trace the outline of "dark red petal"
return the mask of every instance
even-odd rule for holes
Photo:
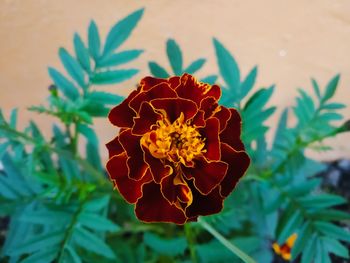
[[[161,119],[162,118],[161,114],[156,113],[154,108],[152,107],[150,103],[146,102],[141,103],[141,107],[139,112],[138,117],[134,117],[134,125],[132,129],[132,133],[136,135],[142,135],[150,131],[151,129],[151,125],[156,124],[156,121]]]
[[[244,150],[244,145],[241,140],[240,138],[241,130],[241,118],[237,110],[230,108],[231,116],[231,117],[227,123],[227,125],[225,129],[220,133],[220,138],[221,142],[227,143],[237,151],[241,151]]]
[[[163,82],[145,91],[141,92],[131,100],[129,104],[131,108],[132,108],[137,112],[139,112],[142,102],[146,101],[148,102],[152,100],[152,99],[161,98],[176,98],[177,96],[176,92],[170,87],[168,83]]]
[[[189,217],[196,217],[202,215],[204,216],[207,215],[218,213],[222,210],[223,206],[223,199],[220,194],[219,191],[220,186],[219,186],[214,189],[207,195],[203,195],[193,187],[191,187],[193,195],[193,202],[186,210],[186,216]]]
[[[183,171],[187,179],[194,179],[194,186],[198,189],[201,194],[206,195],[212,191],[216,187],[217,187],[224,178],[227,172],[228,168],[228,164],[224,162],[220,161],[209,162],[203,158],[202,158],[195,161],[195,165],[194,168],[188,168],[182,167]]]
[[[169,77],[168,82],[171,88],[175,90],[180,84],[180,77],[176,76],[170,78]]]
[[[231,117],[231,111],[227,108],[223,106],[220,106],[220,110],[215,113],[214,116],[215,117],[220,121],[220,132],[222,132],[227,126],[227,124],[228,122]]]
[[[172,167],[168,164],[164,163],[159,159],[153,157],[149,152],[149,150],[144,147],[143,146],[144,158],[145,162],[147,163],[150,168],[150,169],[153,179],[156,183],[160,183],[163,178],[171,174],[173,171]]]
[[[212,96],[213,97],[218,101],[221,95],[221,91],[220,88],[216,85],[211,86],[208,84],[199,82],[192,76],[188,74],[184,74],[181,78],[181,82],[179,86],[177,87],[176,91],[180,97],[192,100],[193,101],[199,106],[202,99]]]
[[[206,119],[210,117],[212,117],[215,112],[215,111],[218,106],[217,100],[213,97],[205,97],[200,103],[200,110],[204,111],[205,113],[204,118]]]
[[[193,117],[192,121],[192,125],[194,125],[196,127],[204,127],[206,123],[205,122],[204,115],[204,111],[200,110],[199,110],[195,116]]]
[[[129,178],[128,175],[129,171],[126,163],[127,161],[127,156],[125,152],[118,155],[112,157],[107,163],[106,168],[109,174],[110,178],[118,189],[121,194],[126,200],[127,202],[131,203],[135,203],[142,195],[142,185],[152,180],[152,178],[149,172],[146,173],[144,177],[140,180],[136,181]]]
[[[130,172],[129,174],[129,178],[136,180],[138,180],[142,178],[145,174],[148,167],[148,166],[144,161],[143,156],[143,152],[140,145],[140,140],[141,136],[136,136],[131,133],[131,129],[130,129],[123,131],[119,136],[119,140],[124,149],[125,150],[128,157],[127,164],[128,167]]]
[[[182,173],[175,173],[175,172],[169,176],[165,177],[161,182],[161,191],[164,197],[172,204],[174,204],[179,201],[186,204],[192,201],[190,196],[191,194],[191,190],[187,184],[182,177]]]
[[[200,129],[200,132],[202,136],[202,138],[205,138],[205,147],[206,151],[203,155],[208,159],[212,161],[215,161],[220,160],[220,151],[219,130],[219,124],[220,126],[218,119],[214,117],[213,117],[206,120],[206,124],[205,127]]]
[[[151,104],[157,109],[164,109],[167,114],[168,119],[169,118],[170,122],[174,122],[180,115],[182,111],[183,115],[184,113],[185,121],[194,117],[196,114],[198,110],[196,104],[192,101],[186,99],[178,98],[164,98],[162,99],[155,99],[151,101]]]
[[[163,196],[160,190],[160,185],[152,182],[143,185],[143,195],[136,204],[135,209],[135,213],[138,219],[147,222],[170,222],[178,224],[184,224],[187,219],[184,213],[174,205],[171,205]]]
[[[149,76],[148,76],[144,78],[140,81],[140,87],[142,91],[146,91],[161,83],[165,82],[166,84],[167,80],[168,79],[157,78]]]
[[[139,90],[134,90],[123,102],[112,109],[109,113],[108,117],[111,123],[119,127],[127,128],[131,128],[133,124],[133,117],[136,115],[134,110],[129,107],[129,103],[139,92]]]
[[[222,142],[221,147],[221,156],[222,161],[228,163],[229,167],[225,177],[224,178],[221,183],[221,195],[225,197],[229,195],[239,180],[244,174],[248,168],[250,163],[250,159],[246,152],[242,151],[238,152],[228,145]]]
[[[110,158],[115,155],[117,155],[123,152],[124,150],[118,139],[118,136],[115,137],[115,138],[106,144],[106,146],[109,152],[109,158]]]

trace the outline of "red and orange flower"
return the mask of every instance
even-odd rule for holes
[[[185,74],[181,77],[174,77],[167,79],[147,77],[140,81],[140,85],[122,103],[111,110],[109,117],[111,123],[121,128],[118,135],[106,145],[109,151],[110,158],[107,164],[107,170],[112,181],[126,201],[135,204],[135,214],[141,220],[147,222],[172,222],[178,224],[183,224],[189,221],[196,221],[198,216],[219,213],[223,207],[223,201],[229,194],[248,168],[250,161],[240,137],[241,127],[241,119],[236,109],[230,109],[217,105],[222,92],[218,86],[198,82],[191,75]]]

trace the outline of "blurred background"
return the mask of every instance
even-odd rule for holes
[[[29,119],[34,119],[49,134],[51,130],[52,118],[26,111],[27,106],[43,104],[48,94],[47,87],[51,84],[47,72],[48,65],[61,69],[57,53],[60,45],[72,50],[72,40],[74,32],[79,32],[86,40],[86,30],[91,19],[95,20],[100,30],[100,34],[105,37],[108,30],[115,22],[141,7],[145,7],[145,13],[132,35],[124,45],[130,48],[145,48],[144,54],[129,65],[142,69],[137,77],[129,81],[103,89],[125,96],[136,86],[135,80],[149,74],[148,61],[153,60],[167,66],[165,51],[165,43],[168,38],[174,38],[181,46],[186,64],[200,57],[206,57],[208,61],[198,77],[217,73],[212,37],[216,37],[235,55],[244,77],[255,64],[259,66],[257,86],[267,86],[274,83],[277,87],[270,103],[277,106],[280,113],[284,107],[293,107],[298,86],[311,91],[310,77],[314,77],[324,86],[336,73],[341,73],[341,82],[334,100],[349,105],[350,99],[350,15],[350,0],[323,0],[295,1],[268,0],[264,1],[210,0],[175,1],[165,0],[130,1],[126,0],[106,0],[96,1],[90,0],[62,1],[34,0],[0,0],[0,105],[7,115],[13,107],[19,107],[19,115],[23,128]],[[331,160],[341,157],[350,158],[350,137],[348,133],[325,142],[334,147],[334,151],[308,154],[320,160]],[[101,142],[101,153],[105,159],[108,155],[103,144],[117,132],[104,118],[95,123]],[[274,114],[269,123],[274,127],[279,114]],[[350,119],[350,107],[342,111],[346,118]],[[271,139],[273,129],[269,133]]]

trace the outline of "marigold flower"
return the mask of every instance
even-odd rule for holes
[[[297,234],[295,233],[294,233],[287,239],[285,243],[280,246],[276,242],[272,244],[272,247],[275,253],[280,256],[285,260],[290,260],[291,258],[291,251],[297,238]]]
[[[142,79],[139,86],[120,104],[111,110],[108,117],[111,123],[121,128],[118,135],[106,145],[109,151],[109,160],[106,167],[110,177],[114,184],[126,201],[135,205],[135,214],[141,220],[147,222],[172,222],[178,224],[183,224],[189,221],[195,221],[199,215],[208,215],[220,212],[223,207],[223,201],[230,193],[248,168],[250,161],[240,137],[241,129],[241,119],[238,111],[217,105],[221,94],[219,86],[202,83],[197,81],[189,73],[182,76],[163,79],[148,77]]]

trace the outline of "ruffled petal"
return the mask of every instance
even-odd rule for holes
[[[240,138],[241,132],[241,118],[237,110],[230,108],[231,116],[232,117],[228,120],[226,128],[220,133],[220,141],[228,144],[237,151],[241,151],[244,150],[244,145]]]
[[[129,107],[129,103],[139,92],[139,88],[138,90],[134,90],[123,102],[112,109],[109,113],[108,117],[111,123],[119,127],[126,128],[131,128],[133,124],[133,118],[136,114],[134,110]]]
[[[153,157],[149,152],[149,150],[144,147],[143,146],[144,158],[145,162],[147,163],[150,168],[150,169],[153,179],[156,183],[160,183],[163,178],[173,173],[173,171],[172,167],[168,164],[164,163],[159,159]]]
[[[248,168],[250,163],[250,159],[246,152],[241,151],[239,152],[236,151],[230,146],[225,143],[221,143],[221,155],[224,162],[228,163],[229,167],[225,177],[221,182],[221,196],[227,197],[232,191],[241,177],[242,177]]]
[[[136,181],[129,178],[128,175],[129,171],[126,163],[127,161],[127,156],[125,152],[118,155],[112,157],[107,163],[106,168],[112,181],[124,198],[130,203],[135,203],[142,195],[142,186],[143,184],[151,181],[152,179],[150,172],[146,172],[145,176],[143,176],[141,180]]]
[[[194,179],[194,185],[198,190],[201,194],[206,195],[210,193],[213,189],[219,185],[224,178],[227,172],[228,168],[228,164],[222,161],[209,162],[203,158],[195,161],[195,165],[194,168],[189,168],[183,167],[183,171],[187,179]]]
[[[200,103],[200,110],[204,111],[205,113],[204,118],[207,119],[213,116],[213,115],[218,107],[218,105],[217,100],[213,97],[205,97]]]
[[[109,158],[110,158],[115,155],[117,155],[123,152],[124,150],[118,139],[118,136],[115,137],[115,138],[106,144],[106,146],[109,152]]]
[[[147,91],[154,87],[155,86],[161,83],[166,83],[167,81],[167,79],[151,77],[152,76],[147,76],[140,81],[140,85],[141,91]]]
[[[180,115],[182,112],[184,115],[184,121],[185,121],[194,117],[197,113],[198,109],[195,103],[194,102],[187,99],[177,98],[164,98],[162,99],[155,99],[151,101],[152,106],[157,109],[163,110],[165,111],[170,122],[174,122]]]
[[[193,125],[198,128],[199,127],[204,127],[206,123],[205,122],[204,115],[204,111],[200,110],[199,110],[195,116],[193,117],[192,121],[192,125]]]
[[[189,99],[195,102],[199,108],[200,103],[204,98],[209,97],[214,97],[218,101],[221,95],[221,91],[220,88],[216,85],[211,86],[211,85],[204,83],[199,82],[192,76],[188,74],[184,74],[181,78],[181,82],[180,84],[176,89],[176,91],[179,97]]]
[[[151,88],[146,91],[143,91],[138,94],[131,100],[129,104],[131,108],[132,108],[138,113],[140,109],[142,103],[146,101],[147,102],[151,101],[152,99],[159,98],[176,98],[177,96],[176,92],[170,87],[168,83],[164,82],[161,83]]]
[[[217,118],[212,117],[206,120],[206,124],[204,128],[200,129],[200,132],[202,136],[202,138],[205,138],[205,146],[206,152],[202,154],[207,158],[207,159],[212,161],[216,161],[220,160],[220,149],[219,132],[219,128],[220,124]]]
[[[140,145],[140,140],[141,136],[136,136],[131,133],[131,128],[120,133],[119,138],[119,140],[121,144],[126,152],[127,156],[128,156],[127,165],[129,169],[129,178],[133,179],[134,180],[140,180],[145,174],[148,168],[148,166],[145,162],[143,158],[143,152]]]
[[[193,195],[193,202],[186,210],[186,216],[191,218],[201,216],[209,215],[213,214],[218,213],[222,210],[223,206],[223,199],[219,193],[220,189],[220,185],[214,189],[207,195],[203,195],[193,187],[194,188],[191,187]]]
[[[176,172],[178,173],[174,173],[169,176],[165,177],[161,182],[161,191],[164,197],[165,198],[172,204],[176,204],[179,202],[183,203],[185,208],[186,207],[191,204],[193,199],[191,190],[188,185],[186,181],[184,180],[180,171]]]
[[[227,126],[228,122],[231,117],[231,111],[227,108],[223,106],[220,106],[220,110],[216,112],[213,116],[217,118],[219,120],[220,124],[220,132],[222,132]]]
[[[143,185],[143,195],[136,204],[135,209],[135,213],[138,219],[147,222],[170,222],[178,224],[184,224],[187,219],[183,211],[175,206],[177,205],[171,205],[163,196],[160,190],[160,185],[152,182]]]
[[[155,110],[150,103],[146,102],[142,102],[140,110],[138,116],[139,117],[134,117],[134,125],[132,129],[132,133],[136,135],[142,135],[150,131],[153,124],[156,124],[157,120],[159,120],[162,118],[161,114],[155,112]]]

